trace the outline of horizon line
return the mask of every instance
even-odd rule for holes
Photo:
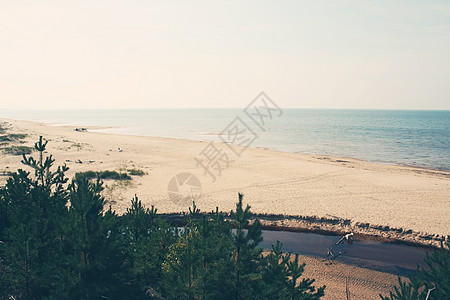
[[[98,110],[140,110],[144,109],[155,110],[173,110],[182,109],[184,110],[193,109],[242,109],[246,107],[137,107],[129,108],[121,107],[123,108],[117,107],[119,108],[0,108],[0,111],[67,111],[71,110],[75,111]],[[388,111],[450,111],[450,108],[443,109],[435,108],[370,108],[340,108],[334,107],[330,108],[310,107],[285,107],[284,109],[291,109],[314,110],[365,110]]]

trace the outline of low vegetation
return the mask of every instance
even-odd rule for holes
[[[4,122],[3,122],[1,123],[0,124],[0,134],[2,134],[6,132],[6,127]]]
[[[23,139],[27,136],[27,134],[17,133],[7,133],[7,129],[4,124],[0,124],[0,145],[2,146],[0,149],[6,154],[18,155],[29,154],[33,151],[33,147],[13,145],[16,143],[24,143]]]
[[[5,154],[18,155],[26,155],[31,154],[34,149],[32,147],[24,146],[17,146],[14,145],[10,146],[2,147],[1,149]]]
[[[23,139],[28,135],[24,134],[3,134],[5,135],[0,135],[0,142],[5,142],[18,141]]]
[[[130,180],[133,178],[130,176],[142,176],[148,174],[142,170],[138,169],[129,169],[124,172],[120,172],[107,170],[103,171],[91,171],[79,172],[75,174],[75,178],[78,180],[87,179],[87,180],[98,179],[102,179],[125,180]]]
[[[134,168],[132,169],[127,169],[128,174],[134,176],[143,176],[148,174],[144,171],[139,169]]]
[[[116,171],[104,170],[106,171],[91,171],[79,172],[75,174],[76,181],[77,180],[81,180],[85,179],[89,180],[94,179],[103,179],[124,180],[129,180],[132,178],[126,173],[120,173]]]

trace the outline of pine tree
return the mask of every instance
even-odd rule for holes
[[[299,255],[295,253],[294,259],[288,262],[287,267],[288,274],[289,295],[288,299],[292,300],[299,299],[306,299],[311,300],[320,299],[324,294],[325,286],[318,288],[317,291],[313,284],[315,281],[314,279],[304,278],[300,281],[299,281],[304,271],[305,263],[299,265]]]
[[[447,241],[445,245],[441,243],[441,249],[433,251],[431,255],[427,253],[424,260],[427,267],[418,267],[418,275],[409,277],[409,282],[402,281],[400,277],[398,279],[399,285],[395,287],[393,291],[391,291],[389,296],[385,297],[380,294],[381,299],[388,300],[392,300],[399,299],[403,300],[422,299],[426,299],[428,295],[428,300],[439,299],[450,299],[450,242]]]
[[[65,251],[73,256],[70,267],[77,275],[76,279],[68,290],[70,299],[85,299],[116,298],[125,293],[128,289],[124,283],[126,279],[123,275],[128,273],[127,256],[117,216],[111,209],[104,211],[105,200],[100,194],[102,187],[101,181],[91,182],[86,179],[81,179],[72,182],[70,186],[70,202],[67,238]]]
[[[262,269],[262,276],[264,283],[264,294],[267,299],[287,299],[290,295],[289,291],[288,274],[287,265],[290,258],[290,254],[282,252],[282,243],[278,242],[274,245],[272,245],[272,249],[269,254],[265,257],[264,262],[264,266]]]
[[[40,137],[39,141],[35,144],[35,148],[38,152],[39,160],[23,155],[23,163],[36,171],[33,178],[27,171],[19,170],[9,178],[5,187],[0,190],[2,221],[0,231],[2,242],[0,246],[1,263],[7,270],[8,277],[6,280],[13,297],[22,298],[34,298],[38,299],[50,294],[55,289],[59,282],[63,281],[64,276],[61,272],[61,244],[62,228],[61,224],[67,214],[67,192],[65,186],[67,179],[64,174],[68,169],[65,165],[53,170],[54,159],[50,156],[44,157],[44,153],[47,143]]]
[[[390,296],[384,297],[380,294],[381,299],[390,300],[388,299],[397,300],[412,300],[425,299],[425,295],[423,287],[420,281],[413,277],[408,283],[403,281],[398,276],[398,280],[399,286],[394,286],[394,290],[390,292]]]
[[[194,299],[194,297],[197,293],[196,288],[196,267],[197,269],[199,259],[193,244],[198,235],[197,227],[191,222],[186,225],[180,232],[177,241],[170,246],[165,260],[162,266],[162,271],[163,269],[161,286],[163,294],[167,299],[174,299],[178,298],[189,299]]]
[[[211,214],[211,218],[204,214],[201,217],[197,222],[198,238],[194,240],[194,247],[198,250],[200,267],[198,269],[198,296],[202,299],[224,299],[229,297],[229,290],[223,283],[223,279],[228,277],[232,269],[232,265],[229,258],[232,250],[231,235],[231,228],[224,220],[223,216],[216,208],[216,212]]]
[[[157,211],[152,204],[151,209],[146,208],[136,195],[131,201],[131,205],[122,219],[122,229],[127,241],[127,250],[130,255],[130,267],[131,277],[130,284],[136,289],[145,294],[152,294],[157,293],[156,288],[161,279],[161,266],[167,252],[167,245],[171,243],[174,239],[174,232],[170,230],[168,224],[157,217]]]
[[[241,299],[256,296],[261,290],[259,284],[261,279],[261,275],[258,270],[262,249],[257,245],[263,240],[262,236],[261,225],[257,218],[250,227],[250,222],[251,214],[249,204],[243,209],[243,194],[238,194],[239,200],[236,206],[236,212],[231,211],[231,223],[235,229],[235,233],[232,234],[233,253],[232,254],[233,269],[231,275],[231,287],[234,299]],[[247,233],[244,229],[248,228]]]
[[[432,289],[429,299],[450,299],[450,241],[447,240],[445,248],[443,242],[441,245],[441,249],[433,251],[431,255],[427,253],[427,254],[424,260],[427,267],[421,269],[420,279],[421,279],[428,294],[428,290]]]
[[[189,213],[186,217],[186,225],[181,231],[178,241],[172,245],[163,266],[163,281],[162,283],[163,295],[169,299],[183,298],[192,299],[225,299],[229,298],[230,292],[224,281],[232,269],[229,257],[231,252],[231,232],[229,224],[225,223],[224,216],[217,211],[209,216],[200,212],[194,202],[193,207],[189,209]]]

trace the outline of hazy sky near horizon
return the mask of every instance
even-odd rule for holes
[[[0,1],[0,108],[87,108],[167,108],[190,107],[244,107],[261,91],[265,91],[280,107],[319,108],[432,109],[450,109],[450,1],[338,1],[102,1]]]

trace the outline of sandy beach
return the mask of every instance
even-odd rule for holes
[[[49,141],[47,148],[56,160],[57,165],[65,163],[70,169],[67,175],[71,178],[76,172],[89,171],[139,169],[148,173],[143,176],[133,176],[132,181],[122,182],[106,179],[104,194],[107,200],[118,213],[124,212],[135,194],[148,206],[155,205],[159,212],[173,212],[186,211],[189,206],[176,203],[169,198],[167,191],[170,180],[179,173],[187,172],[195,175],[201,181],[202,195],[195,203],[203,211],[213,210],[218,206],[220,210],[228,211],[234,208],[238,192],[244,193],[246,203],[250,204],[253,212],[296,215],[336,216],[354,221],[405,228],[432,234],[450,235],[450,197],[450,173],[402,166],[377,164],[350,158],[339,158],[316,155],[277,152],[265,149],[246,148],[239,157],[235,156],[227,168],[223,169],[215,181],[194,160],[209,144],[204,142],[164,138],[120,135],[92,132],[95,128],[89,128],[85,131],[75,131],[75,127],[65,126],[52,126],[35,122],[0,119],[9,128],[9,133],[26,133],[25,144],[31,147],[41,134]],[[24,167],[20,162],[21,157],[2,153],[0,160],[0,172],[6,173]],[[215,148],[230,152],[224,143],[214,143]],[[1,176],[0,180],[3,185],[6,176]]]

